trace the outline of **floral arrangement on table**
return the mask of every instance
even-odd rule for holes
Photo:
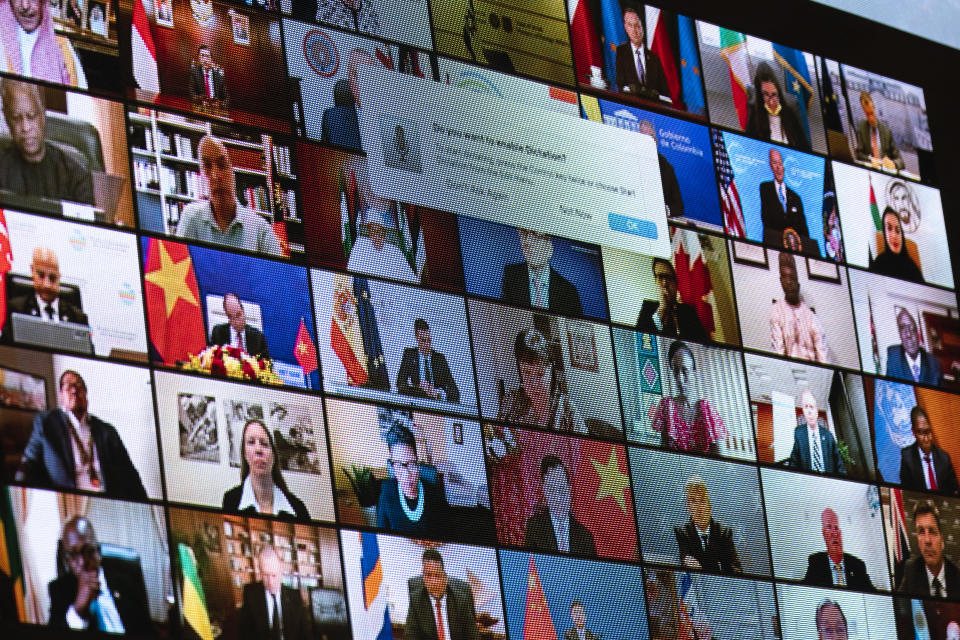
[[[505,426],[488,424],[483,426],[483,435],[486,454],[496,462],[500,462],[507,456],[518,450],[519,446],[511,428]]]
[[[196,354],[191,354],[188,361],[180,365],[183,370],[201,372],[216,376],[258,381],[266,384],[279,385],[283,384],[282,380],[273,370],[272,360],[267,359],[255,358],[243,350],[233,346],[213,345]]]

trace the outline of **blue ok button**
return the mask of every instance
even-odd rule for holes
[[[652,221],[640,219],[612,212],[608,214],[608,225],[611,230],[630,234],[646,238],[654,239],[658,239],[658,232],[657,225]]]

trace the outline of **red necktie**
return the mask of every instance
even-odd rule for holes
[[[925,454],[925,459],[927,463],[927,480],[931,491],[937,491],[937,483],[934,474],[933,467],[930,454]]]
[[[436,620],[437,634],[438,640],[445,640],[445,634],[443,621],[441,607],[441,600],[437,598],[435,612],[436,610]]]

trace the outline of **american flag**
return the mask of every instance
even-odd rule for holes
[[[741,204],[725,144],[721,131],[713,130],[713,143],[719,182],[721,202],[724,218],[724,224],[726,232],[737,237],[745,237],[745,226]]]

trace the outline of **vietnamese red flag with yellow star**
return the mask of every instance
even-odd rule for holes
[[[184,244],[152,238],[149,242],[145,259],[145,298],[148,315],[150,338],[153,347],[164,364],[174,364],[188,359],[189,355],[198,353],[206,347],[206,334],[197,281],[188,247]]]
[[[305,323],[305,319],[301,318],[301,324],[300,324],[294,349],[294,356],[301,367],[305,376],[307,376],[318,368],[318,362],[317,353],[315,347]]]
[[[523,635],[523,640],[557,640],[557,635],[535,563],[531,554],[529,564],[526,602]]]
[[[574,516],[592,533],[598,557],[626,560],[639,560],[633,500],[627,466],[626,452],[623,447],[604,442],[583,440],[580,444],[572,497]]]

